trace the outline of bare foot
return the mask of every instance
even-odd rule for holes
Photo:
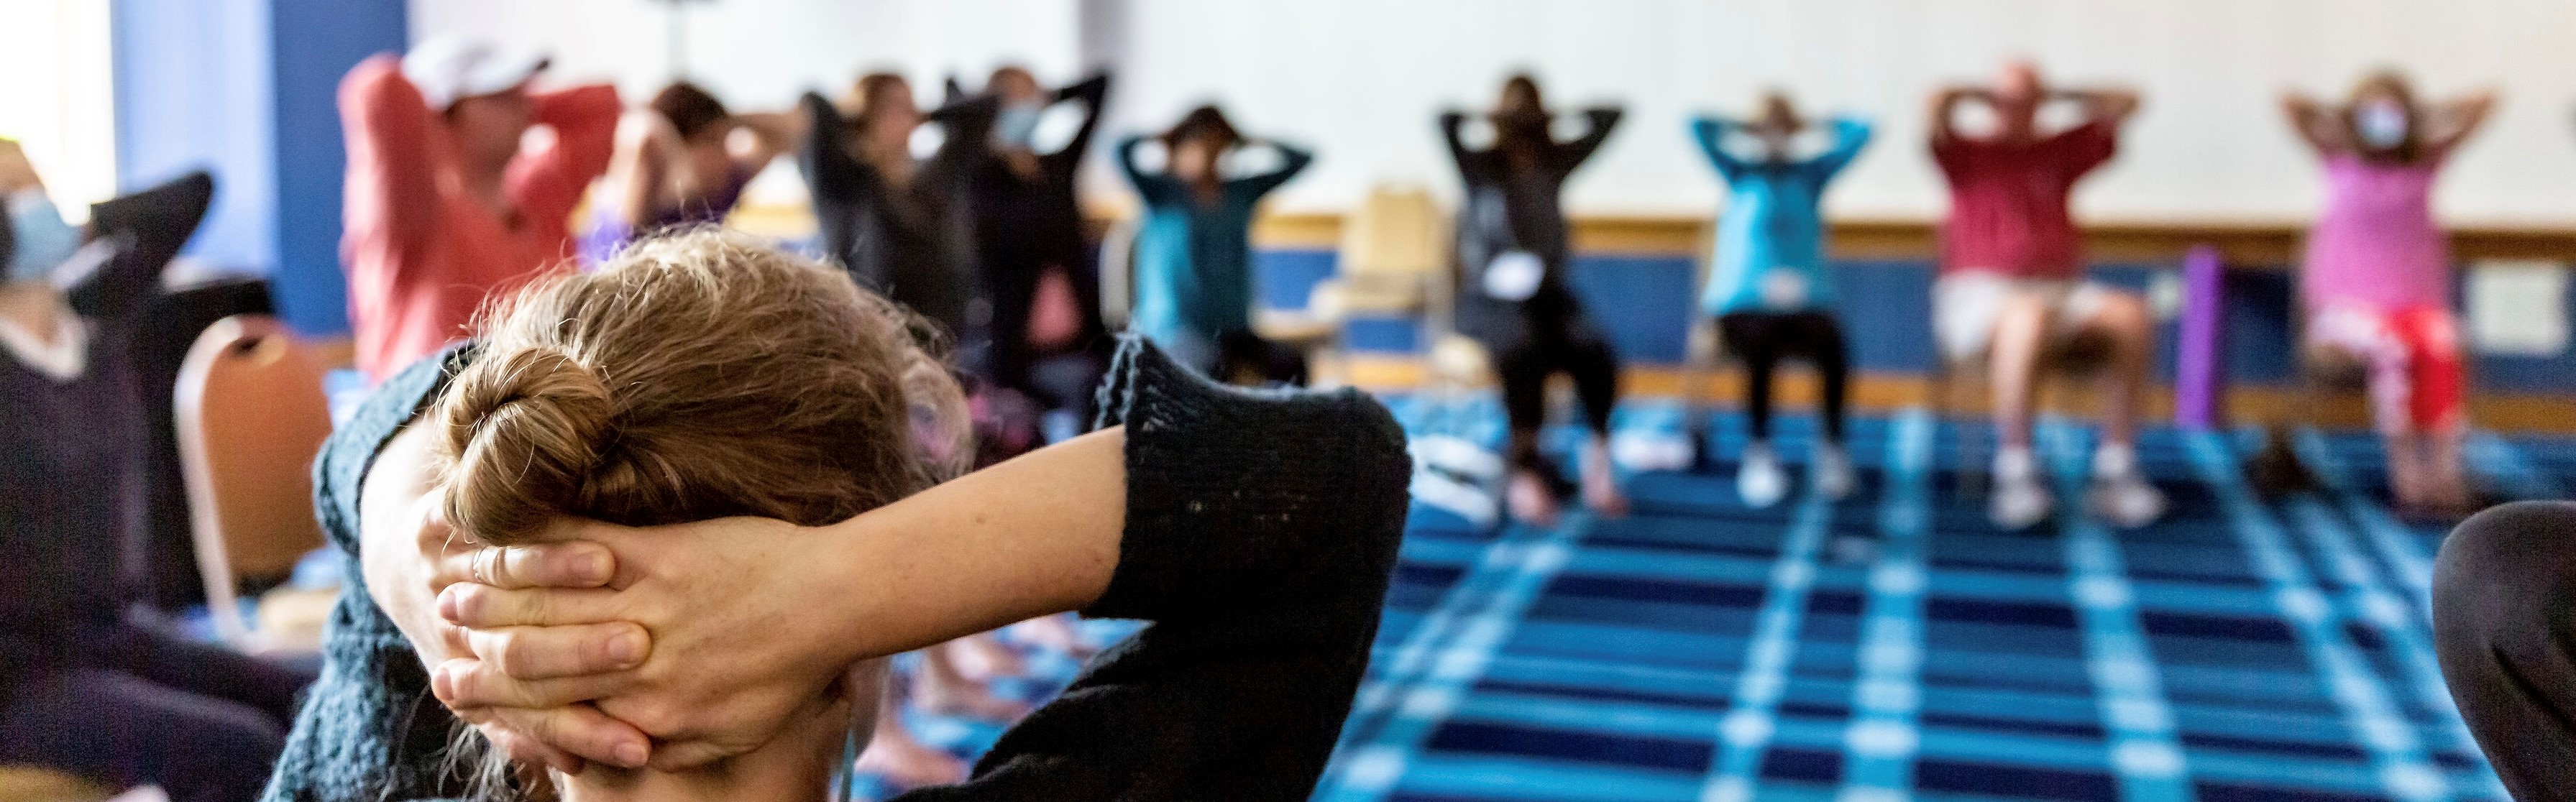
[[[1045,648],[1069,654],[1078,659],[1086,658],[1098,650],[1085,642],[1079,630],[1076,617],[1069,613],[1041,617],[1025,621],[1015,625],[1016,633],[1022,639]]]
[[[922,744],[903,727],[895,706],[882,707],[868,746],[856,759],[853,771],[880,776],[889,784],[901,789],[958,783],[967,779],[969,768],[966,762],[946,752]]]
[[[1027,704],[994,696],[986,683],[969,678],[961,673],[947,656],[950,650],[939,646],[923,651],[923,660],[911,687],[911,704],[927,712],[1001,722],[1014,722],[1030,710]]]
[[[2477,510],[2476,496],[2463,477],[2456,474],[2437,473],[2425,482],[2420,500],[2412,507],[2415,513],[2430,520],[2453,521],[2464,519]]]
[[[1521,468],[1512,471],[1506,489],[1506,502],[1514,519],[1533,526],[1550,527],[1556,524],[1559,512],[1558,502],[1548,481],[1529,469]]]
[[[1595,436],[1588,441],[1582,456],[1581,483],[1585,504],[1597,516],[1608,519],[1624,518],[1629,512],[1628,501],[1617,483],[1606,438]]]
[[[997,678],[1024,675],[1027,670],[1025,659],[998,641],[989,633],[981,633],[952,640],[936,648],[944,652],[961,675],[973,679],[987,681]]]

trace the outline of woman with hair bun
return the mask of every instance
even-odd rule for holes
[[[1097,657],[1070,689],[1003,735],[966,784],[920,791],[906,799],[1302,799],[1320,773],[1365,668],[1401,532],[1410,462],[1391,416],[1361,393],[1249,395],[1210,385],[1139,339],[1124,343],[1101,393],[1104,429],[932,488],[965,458],[956,385],[916,343],[911,318],[830,268],[712,229],[641,242],[597,272],[549,279],[488,313],[479,338],[395,375],[333,436],[316,470],[321,519],[365,582],[342,599],[326,643],[326,665],[271,784],[268,799],[593,798],[822,800],[835,785],[839,751],[877,698],[881,658],[1031,617],[1072,610],[1152,622],[1140,635]],[[441,760],[457,721],[472,722],[521,768]]]
[[[446,522],[480,542],[511,546],[535,541],[552,520],[569,514],[635,527],[752,514],[812,527],[842,521],[960,473],[962,398],[945,370],[913,342],[902,313],[829,269],[721,235],[698,234],[640,244],[597,274],[564,277],[532,287],[488,312],[471,361],[457,369],[427,418],[439,424],[428,452]],[[875,722],[886,667],[880,658],[861,661],[782,725],[782,736],[739,758],[723,772],[628,772],[599,767],[551,778],[555,791],[575,800],[614,792],[647,798],[806,799],[827,787],[853,722]],[[517,799],[499,762],[478,796]]]

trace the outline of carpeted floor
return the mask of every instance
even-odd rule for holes
[[[1957,488],[1958,435],[1987,433],[1912,413],[1855,423],[1849,446],[1865,477],[1860,492],[1837,504],[1808,498],[1757,511],[1739,502],[1731,479],[1742,423],[1722,415],[1713,429],[1720,464],[1700,472],[1654,472],[1631,477],[1635,514],[1613,522],[1576,514],[1551,531],[1514,526],[1489,534],[1449,511],[1419,503],[1371,672],[1318,800],[1496,800],[2505,799],[2450,706],[2430,650],[2426,590],[2443,527],[2404,524],[2387,510],[2376,441],[2365,433],[2304,433],[2298,444],[2328,490],[2267,502],[2247,489],[2238,467],[2257,445],[2252,433],[2151,432],[2140,446],[2149,471],[2176,503],[2163,522],[2121,533],[2070,515],[2030,533],[2000,534],[1984,521],[1982,499]],[[2576,442],[2479,437],[2473,459],[2501,495],[2558,496],[2576,477]],[[1491,411],[1398,401],[1412,431],[1491,443]],[[2075,498],[2090,441],[2082,426],[2050,423],[2040,442],[2065,499]],[[1784,455],[1803,455],[1813,424],[1789,419],[1779,437]],[[1623,409],[1623,433],[1645,416]]]
[[[2444,527],[2403,523],[2386,508],[2377,441],[2363,432],[2304,433],[2297,443],[2328,489],[2285,499],[2258,499],[2240,477],[2255,434],[2151,431],[2141,457],[2175,504],[2167,519],[2138,531],[2114,531],[2072,515],[2021,535],[1994,532],[1952,467],[1983,460],[1984,426],[1937,423],[1921,412],[1854,422],[1849,448],[1863,475],[1859,491],[1838,504],[1800,496],[1769,510],[1747,509],[1731,482],[1743,438],[1741,417],[1719,414],[1710,428],[1713,466],[1630,476],[1635,514],[1613,522],[1574,512],[1556,529],[1481,526],[1476,484],[1502,434],[1494,401],[1391,399],[1415,440],[1417,504],[1372,666],[1318,800],[1942,800],[2087,799],[2505,800],[2451,708],[2430,650],[2425,591]],[[2563,497],[2576,483],[2576,441],[2480,435],[2471,456],[2492,490],[2504,497]],[[2091,442],[2083,426],[2050,422],[2040,440],[2064,499],[2075,499]],[[999,725],[915,716],[924,738],[966,756],[988,746]],[[1679,411],[1632,404],[1617,417],[1622,437],[1674,440]],[[1072,662],[1038,653],[1035,678],[1014,694],[1039,700],[1073,672]],[[1785,417],[1777,438],[1783,454],[1800,463],[1816,431],[1812,418]],[[1124,636],[1120,622],[1087,622],[1095,638]],[[1580,436],[1566,428],[1550,434],[1560,452]]]

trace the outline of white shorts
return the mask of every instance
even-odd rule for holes
[[[2051,311],[2051,340],[2073,334],[2117,290],[2091,281],[2017,278],[1993,271],[1970,269],[1946,274],[1937,279],[1933,288],[1933,326],[1944,361],[1955,362],[1980,356],[1987,352],[1996,323],[2010,300],[2021,295],[2036,295],[2043,299]]]

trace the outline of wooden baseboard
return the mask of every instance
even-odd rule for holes
[[[2303,415],[2298,410],[2303,401],[2295,388],[2265,385],[2231,387],[2225,404],[2234,423],[2302,422],[2336,428],[2366,428],[2371,424],[2367,399],[2359,393],[2343,393],[2317,402]],[[2559,396],[2532,394],[2485,394],[2470,400],[2471,419],[2479,426],[2500,430],[2576,435],[2576,403]],[[1880,413],[1916,406],[1933,406],[1931,378],[1920,374],[1864,372],[1854,375],[1846,391],[1853,409]],[[1374,391],[1399,392],[1423,387],[1427,374],[1420,360],[1401,356],[1353,354],[1338,361],[1345,383]],[[1684,371],[1668,366],[1641,366],[1624,369],[1621,380],[1622,396],[1669,398],[1681,397]],[[2041,400],[2043,408],[2067,415],[2095,415],[2099,399],[2082,380],[2059,379],[2048,382]],[[1774,385],[1774,403],[1793,409],[1811,407],[1818,402],[1821,386],[1811,371],[1785,366]],[[1736,404],[1743,395],[1743,376],[1738,370],[1713,371],[1693,394],[1699,402],[1724,405]],[[2174,410],[2172,388],[2160,385],[2149,392],[2144,415],[2150,420],[2171,420]],[[1983,393],[1963,391],[1954,415],[1983,415],[1991,410]]]
[[[2174,263],[2193,247],[2204,244],[2217,247],[2228,265],[2244,267],[2287,267],[2300,261],[2306,230],[2305,221],[2099,221],[2084,224],[2086,254],[2095,262]],[[1705,216],[1577,216],[1572,219],[1573,246],[1579,252],[1654,255],[1703,255],[1715,220]],[[1833,258],[1853,260],[1924,260],[1937,256],[1939,236],[1936,220],[1845,218],[1828,221],[1828,247]],[[2502,225],[2461,225],[2450,229],[2451,247],[2457,260],[2515,259],[2576,260],[2576,228]],[[1255,241],[1266,248],[1337,248],[1341,219],[1337,213],[1265,213],[1255,225]]]
[[[2303,220],[2171,220],[2092,220],[2083,225],[2088,257],[2098,262],[2174,263],[2194,245],[2216,245],[2230,266],[2279,267],[2298,263],[2308,222]],[[1702,255],[1715,220],[1706,215],[1578,214],[1571,219],[1573,247],[1580,252],[1646,255]],[[1834,258],[1854,260],[1926,260],[1938,255],[1937,220],[1893,218],[1840,218],[1828,221],[1828,247]],[[2512,259],[2576,260],[2576,226],[2471,222],[2450,227],[2452,251],[2459,260]],[[1259,247],[1287,249],[1334,249],[1340,244],[1342,215],[1334,212],[1270,211],[1257,217],[1253,234]],[[727,222],[746,231],[789,238],[812,236],[815,222],[805,206],[771,204],[738,208]],[[1095,237],[1114,221],[1134,216],[1133,203],[1107,200],[1090,204],[1091,228]]]

